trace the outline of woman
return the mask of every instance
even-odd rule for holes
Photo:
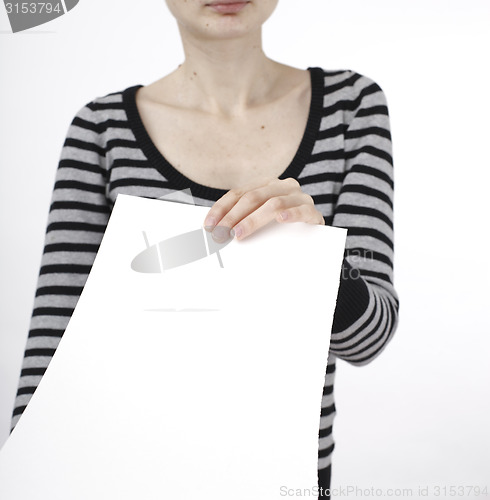
[[[370,79],[351,70],[327,71],[317,66],[302,70],[273,61],[262,51],[261,26],[274,10],[279,0],[248,0],[237,4],[224,0],[167,0],[167,5],[177,21],[185,53],[185,61],[171,73],[147,86],[137,85],[94,99],[78,110],[69,129],[60,158],[49,217],[41,270],[13,418],[12,427],[16,424],[40,380],[58,344],[85,283],[118,192],[155,198],[189,187],[197,204],[211,207],[204,224],[218,240],[234,237],[242,240],[273,219],[281,223],[301,221],[312,224],[328,224],[349,229],[324,385],[319,434],[318,485],[325,489],[330,487],[331,461],[333,448],[332,425],[335,414],[333,387],[336,357],[360,366],[377,357],[395,333],[398,315],[398,299],[393,283],[393,169],[388,111],[382,89]],[[294,291],[285,292],[285,300],[294,300]]]

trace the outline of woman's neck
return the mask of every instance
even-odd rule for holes
[[[262,48],[261,31],[259,30],[240,38],[213,40],[195,39],[191,36],[182,36],[185,60],[175,71],[168,76],[168,82],[178,93],[179,104],[183,107],[228,117],[237,116],[246,112],[248,108],[267,103],[281,95],[279,83],[289,67],[269,59],[264,53]]]

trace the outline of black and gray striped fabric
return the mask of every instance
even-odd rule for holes
[[[296,178],[324,217],[326,224],[348,229],[346,250],[333,326],[325,323],[325,335],[331,334],[331,344],[326,371],[319,431],[319,471],[329,468],[334,447],[332,427],[336,412],[333,393],[336,357],[358,366],[369,363],[384,349],[396,330],[398,319],[398,297],[393,284],[393,166],[389,116],[384,92],[373,80],[351,70],[328,71],[318,67],[310,67],[312,98],[307,126],[296,155],[279,179]],[[196,204],[211,207],[226,191],[198,184],[185,177],[171,165],[157,149],[146,132],[136,106],[135,94],[141,84],[94,99],[77,112],[69,128],[58,165],[32,316],[12,422],[14,428],[40,381],[59,343],[88,276],[118,192],[156,199],[177,190],[190,188]]]

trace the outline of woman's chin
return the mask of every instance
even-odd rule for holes
[[[243,38],[260,29],[260,23],[255,26],[251,26],[249,22],[244,22],[244,20],[235,19],[231,19],[232,16],[222,16],[222,19],[216,19],[206,20],[195,33],[200,38],[207,40],[227,40]]]

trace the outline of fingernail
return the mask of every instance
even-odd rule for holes
[[[236,237],[237,238],[239,238],[242,233],[242,230],[240,226],[236,226],[235,228],[230,231],[230,236],[232,239]]]
[[[222,243],[226,241],[230,236],[230,228],[223,226],[217,226],[213,229],[212,234],[212,236],[215,241],[219,243]]]
[[[286,220],[288,217],[288,212],[284,211],[285,212],[281,212],[280,215],[282,219],[282,220]]]
[[[212,229],[215,225],[216,227],[216,222],[215,218],[211,217],[207,217],[204,222],[204,226],[205,230],[210,231],[212,231]]]

